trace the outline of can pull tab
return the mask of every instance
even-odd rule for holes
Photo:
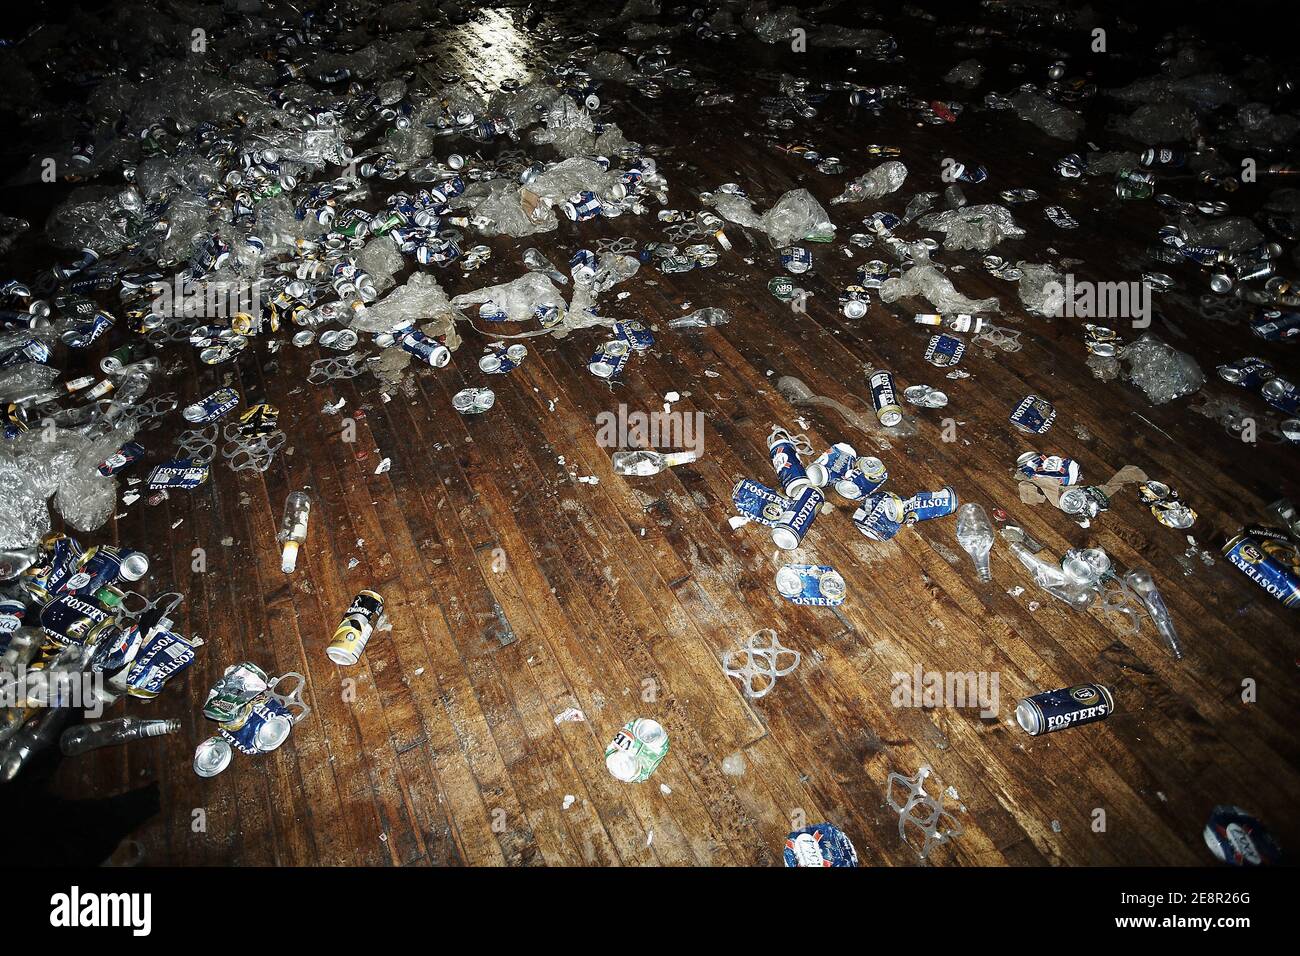
[[[267,690],[273,696],[290,712],[291,719],[295,725],[310,714],[311,708],[305,704],[302,696],[305,685],[305,676],[296,672],[287,672],[278,677],[268,685]],[[287,693],[280,693],[275,689],[288,678],[297,678],[292,690]]]

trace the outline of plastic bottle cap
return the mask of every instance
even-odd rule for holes
[[[299,543],[294,541],[285,541],[282,551],[282,559],[281,568],[284,573],[293,573],[296,567],[299,548]]]

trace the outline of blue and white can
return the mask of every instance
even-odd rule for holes
[[[957,494],[951,486],[946,486],[938,492],[922,491],[916,493],[903,502],[905,523],[912,524],[919,521],[948,516],[956,511],[959,503]]]
[[[613,329],[615,335],[626,342],[631,349],[638,351],[646,351],[654,346],[655,340],[653,333],[641,322],[637,320],[623,320],[615,323]]]
[[[190,489],[200,486],[209,478],[210,466],[207,461],[192,457],[173,458],[156,466],[150,473],[147,479],[147,487],[152,490],[173,488]]]
[[[451,357],[451,351],[442,343],[429,337],[419,330],[413,329],[404,334],[398,341],[400,348],[416,357],[426,364],[436,368],[444,367],[449,364]]]
[[[845,479],[856,466],[858,458],[856,451],[846,443],[836,443],[807,466],[806,470],[808,478],[815,486],[822,488],[829,484],[836,484]]]
[[[855,867],[859,864],[856,851],[852,843],[844,833],[830,823],[822,823],[800,829],[789,834],[785,842],[783,855],[785,864],[788,868],[805,867],[825,868],[832,867]]]
[[[776,429],[769,437],[769,458],[778,479],[779,485],[788,497],[797,497],[807,487],[812,484],[798,454],[798,446],[793,438],[782,429]]]
[[[926,361],[937,367],[950,367],[955,366],[960,362],[965,350],[965,343],[953,336],[946,334],[937,334],[930,339],[925,355]]]
[[[245,754],[254,755],[268,752],[280,746],[289,735],[294,722],[287,708],[268,691],[263,691],[254,700],[246,718],[237,724],[219,724],[219,734],[236,749]]]
[[[807,272],[812,268],[813,262],[812,254],[807,248],[792,246],[781,249],[780,258],[783,267],[793,274],[802,274]]]
[[[903,501],[898,495],[887,492],[876,492],[867,496],[853,516],[853,522],[860,532],[872,540],[885,541],[892,539],[903,526],[905,515]]]
[[[603,211],[599,198],[592,191],[582,191],[563,204],[561,208],[567,217],[573,221],[586,221],[601,215]]]
[[[1043,434],[1051,428],[1057,416],[1056,410],[1050,402],[1030,393],[1013,410],[1009,417],[1010,422],[1026,433]]]
[[[627,342],[621,339],[616,339],[607,342],[598,347],[592,356],[588,364],[589,371],[598,377],[608,379],[617,379],[621,374],[629,360],[630,348]]]
[[[507,346],[503,343],[490,343],[479,362],[480,369],[489,374],[506,374],[519,366],[527,355],[527,349],[523,344],[518,343]]]
[[[787,565],[778,570],[775,581],[778,592],[788,600],[797,605],[831,607],[838,606],[843,602],[846,592],[844,578],[829,566],[805,565]]]
[[[821,506],[825,501],[825,497],[820,490],[807,484],[800,493],[792,499],[789,505],[772,529],[773,542],[782,550],[792,550],[798,548],[807,532],[811,527]]]
[[[732,497],[733,503],[741,514],[768,527],[775,527],[779,524],[781,517],[791,506],[790,500],[776,491],[747,478],[739,481],[734,488]]]
[[[569,261],[571,275],[575,283],[582,285],[590,283],[594,278],[599,268],[599,259],[593,251],[584,248],[576,251]]]
[[[834,487],[839,496],[851,501],[859,501],[876,492],[887,479],[888,475],[886,467],[880,459],[869,456],[862,456],[857,459],[854,465],[842,479],[836,481]]]
[[[185,407],[182,412],[184,418],[190,423],[202,425],[218,420],[239,404],[239,394],[232,388],[223,386],[197,402]]]

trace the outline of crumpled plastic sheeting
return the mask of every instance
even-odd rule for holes
[[[459,295],[451,300],[451,305],[458,308],[492,302],[505,313],[508,321],[521,322],[535,320],[537,308],[554,306],[562,310],[566,309],[565,299],[545,274],[529,272],[511,281]]]
[[[807,189],[796,189],[783,194],[773,207],[761,215],[755,214],[750,199],[727,193],[716,193],[713,197],[713,204],[719,215],[730,222],[767,233],[774,246],[783,246],[816,233],[833,233],[835,229],[827,212]]]
[[[900,299],[919,296],[928,300],[939,313],[956,312],[971,314],[1001,311],[1000,303],[996,297],[979,300],[970,299],[957,291],[950,280],[933,265],[915,265],[900,277],[887,278],[880,290],[881,301],[889,305]]]
[[[69,249],[92,248],[102,257],[122,251],[133,238],[129,218],[120,201],[122,191],[119,187],[87,186],[76,189],[50,213],[45,227],[48,240],[55,246]]]
[[[1300,118],[1290,114],[1275,114],[1267,104],[1259,103],[1248,103],[1237,112],[1237,120],[1245,139],[1252,142],[1267,143],[1279,143],[1286,142],[1294,138],[1300,130]]]
[[[1139,80],[1125,87],[1109,91],[1109,95],[1123,102],[1144,104],[1174,101],[1185,101],[1202,110],[1210,110],[1239,101],[1242,97],[1241,91],[1232,79],[1222,74],[1214,73],[1202,73],[1178,78],[1163,76],[1151,77]]]
[[[377,236],[370,239],[356,256],[357,266],[369,275],[373,281],[377,292],[382,295],[393,287],[395,275],[405,267],[405,259],[396,245],[388,236]]]
[[[1065,276],[1049,264],[1039,264],[1020,261],[1015,267],[1021,271],[1018,290],[1021,301],[1027,311],[1034,314],[1049,316],[1058,316],[1063,313]]]
[[[884,163],[860,177],[847,183],[844,192],[831,200],[832,204],[848,203],[880,198],[899,189],[907,176],[907,168],[901,161],[892,160]]]
[[[475,213],[491,220],[492,224],[479,230],[486,236],[505,235],[518,238],[553,230],[558,227],[558,217],[548,204],[540,201],[532,204],[533,216],[523,206],[524,190],[513,181],[498,179],[471,185],[460,198],[458,205],[470,205]]]
[[[1025,230],[1018,226],[1006,208],[996,204],[984,204],[939,212],[923,216],[917,220],[917,225],[925,230],[945,233],[944,248],[950,251],[970,249],[981,250],[991,249],[1004,239],[1024,237]]]
[[[1266,239],[1251,220],[1245,217],[1231,217],[1197,222],[1194,218],[1184,215],[1179,218],[1179,228],[1184,238],[1191,244],[1222,248],[1234,253],[1263,244]]]
[[[1062,140],[1075,140],[1085,125],[1083,117],[1077,112],[1052,101],[1036,93],[1024,91],[1012,96],[1010,102],[1021,119],[1032,123],[1048,135]]]
[[[386,333],[410,323],[436,323],[436,335],[448,335],[447,347],[454,351],[460,341],[454,330],[454,322],[464,318],[431,274],[416,272],[406,284],[398,288],[389,295],[353,317],[351,324],[354,329],[361,332]]]
[[[113,478],[99,475],[97,465],[134,436],[134,427],[128,420],[104,436],[92,439],[74,431],[43,428],[23,433],[11,441],[0,443],[0,548],[26,547],[35,544],[52,529],[47,501],[53,496],[55,506],[66,523],[78,531],[89,532],[101,527],[111,516],[117,502],[117,483]]]
[[[943,78],[945,82],[971,89],[977,87],[983,78],[984,67],[980,61],[972,58],[960,62],[953,66]]]
[[[1198,125],[1198,118],[1190,108],[1180,101],[1148,103],[1139,107],[1130,115],[1113,117],[1110,125],[1114,130],[1148,145],[1185,141],[1192,138]]]
[[[794,6],[783,6],[772,10],[766,2],[751,5],[743,17],[743,23],[762,42],[771,44],[790,43],[792,30],[804,29],[808,46],[851,48],[875,51],[892,48],[894,44],[893,36],[883,31],[868,29],[856,29],[835,25],[819,25],[808,22]]]
[[[1129,381],[1141,388],[1153,405],[1160,405],[1197,391],[1205,383],[1205,377],[1194,359],[1186,353],[1178,351],[1150,333],[1146,333],[1135,342],[1125,347],[1122,357],[1127,366],[1126,374]]]
[[[1123,171],[1137,169],[1140,165],[1140,158],[1136,152],[1126,151],[1092,151],[1087,154],[1086,163],[1086,170],[1089,175],[1113,175]]]

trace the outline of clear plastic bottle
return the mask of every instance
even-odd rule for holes
[[[133,368],[121,380],[117,387],[115,397],[104,415],[105,420],[113,421],[120,417],[128,408],[135,406],[148,390],[151,383],[151,375],[142,368]]]
[[[718,308],[704,308],[671,320],[667,324],[667,328],[675,330],[714,327],[729,323],[730,315],[726,310]]]
[[[296,567],[299,548],[306,540],[310,511],[310,500],[304,491],[293,491],[286,497],[284,514],[278,539],[283,543],[281,569],[286,574],[293,573]]]
[[[1124,581],[1141,599],[1145,605],[1157,630],[1166,641],[1175,660],[1183,659],[1184,652],[1171,616],[1155,583],[1149,572],[1142,569],[1134,569],[1124,576]]]
[[[956,535],[959,545],[970,555],[976,566],[979,579],[986,582],[991,581],[991,571],[989,565],[989,555],[994,539],[992,527],[987,514],[981,505],[974,503],[966,503],[959,508],[957,516]]]
[[[78,725],[65,730],[60,739],[60,747],[65,755],[73,756],[106,746],[120,744],[139,739],[180,732],[181,726],[179,719],[141,719],[130,716],[116,719]]]
[[[665,453],[650,450],[616,451],[612,457],[612,463],[615,473],[625,476],[647,477],[657,474],[669,467],[696,460],[699,456],[693,451]]]

